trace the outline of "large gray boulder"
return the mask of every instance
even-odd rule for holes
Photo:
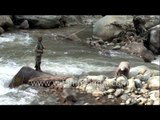
[[[51,74],[37,71],[29,67],[25,66],[21,68],[18,72],[12,79],[10,84],[9,85],[10,88],[17,87],[20,85],[24,84],[28,84],[28,81],[33,78],[40,77],[44,77],[53,76]]]
[[[9,27],[13,26],[13,22],[9,15],[0,15],[0,34],[1,34],[5,31],[7,31]]]
[[[102,18],[93,25],[93,34],[96,36],[100,37],[104,40],[107,40],[112,38],[117,35],[121,32],[126,29],[130,26],[133,26],[132,19],[133,21],[133,16],[123,15],[108,15]]]

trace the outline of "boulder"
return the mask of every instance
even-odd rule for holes
[[[20,25],[20,27],[18,28],[27,29],[29,28],[29,24],[27,20],[24,20]]]
[[[10,84],[9,85],[10,88],[17,87],[20,85],[24,84],[28,84],[28,81],[33,78],[39,77],[43,77],[52,76],[51,74],[37,71],[29,67],[25,66],[21,68],[18,72],[12,79]]]
[[[2,27],[5,31],[9,29],[7,28],[13,26],[13,22],[9,15],[0,15],[0,27]]]
[[[93,25],[93,34],[96,36],[100,37],[104,40],[108,40],[115,37],[116,36],[124,30],[126,30],[129,26],[133,26],[132,20],[133,18],[133,16],[125,15],[106,15],[106,16],[102,18]]]
[[[143,75],[148,69],[149,71],[149,68],[143,65],[141,66],[139,66],[131,68],[129,74],[130,78],[133,77],[138,76],[136,75],[142,74]]]
[[[143,49],[140,54],[142,58],[144,61],[145,62],[150,62],[154,60],[155,60],[155,56],[154,55],[150,50],[144,49]]]

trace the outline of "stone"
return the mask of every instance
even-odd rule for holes
[[[108,95],[108,99],[113,99],[115,97],[112,95]]]
[[[134,79],[130,78],[132,79],[128,79],[129,84],[128,84],[126,92],[128,93],[129,92],[134,92],[132,91],[136,90]]]
[[[118,50],[122,47],[120,45],[116,45],[116,46],[111,49],[113,50]]]
[[[159,90],[160,88],[160,76],[152,76],[154,77],[150,77],[147,83],[147,88],[153,90]]]
[[[128,85],[128,81],[126,77],[122,76],[121,76],[117,78],[116,81],[116,86],[120,88],[126,87]]]
[[[115,78],[110,78],[112,79],[106,78],[103,83],[105,86],[105,87],[114,88],[116,87],[116,82]]]
[[[131,102],[131,98],[130,98],[126,100],[126,105],[129,105]]]
[[[139,79],[135,79],[134,81],[135,83],[135,87],[137,88],[141,88],[142,86],[142,84],[140,80]]]
[[[116,91],[114,93],[115,96],[117,97],[121,96],[124,92],[124,90],[122,89],[116,89]]]
[[[129,100],[129,98],[128,94],[124,93],[124,94],[120,96],[121,99],[126,101],[128,98]]]
[[[104,75],[101,75],[97,76],[88,76],[86,77],[88,80],[95,81],[99,83],[102,83],[105,79],[106,77]]]
[[[101,91],[95,90],[97,91],[92,92],[92,95],[96,97],[104,95],[103,94],[103,92]]]
[[[0,34],[4,33],[4,30],[1,26],[0,29]]]
[[[116,91],[116,90],[112,88],[110,89],[109,89],[105,92],[108,93],[112,93]]]

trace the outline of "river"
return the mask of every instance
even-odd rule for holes
[[[0,105],[25,105],[33,103],[33,101],[38,101],[33,104],[43,104],[42,99],[46,101],[38,95],[38,90],[33,87],[27,86],[22,86],[15,88],[10,89],[8,86],[11,80],[15,74],[19,71],[22,66],[28,66],[34,69],[35,59],[34,52],[34,48],[36,44],[36,35],[43,34],[43,44],[45,45],[46,49],[44,52],[42,59],[42,63],[41,67],[43,71],[59,75],[77,75],[79,76],[84,75],[88,75],[103,74],[111,76],[113,75],[116,67],[120,61],[128,60],[132,67],[140,65],[145,65],[154,69],[158,69],[159,59],[160,57],[156,60],[151,63],[144,63],[141,59],[119,52],[110,50],[110,56],[101,55],[101,53],[98,49],[91,48],[82,42],[78,42],[60,39],[57,35],[68,35],[72,33],[82,29],[84,27],[72,27],[56,29],[40,30],[16,30],[5,33],[0,36]]]

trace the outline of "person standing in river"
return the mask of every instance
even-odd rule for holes
[[[35,60],[36,64],[35,62],[35,67],[36,71],[38,71],[42,72],[40,65],[41,65],[41,58],[43,53],[43,49],[45,49],[44,45],[42,43],[42,37],[38,37],[37,46],[36,44],[35,51],[35,58],[36,56]]]

